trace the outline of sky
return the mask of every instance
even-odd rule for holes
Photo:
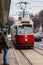
[[[20,7],[17,5],[17,1],[18,2],[24,1],[23,2],[25,1],[30,3],[27,5],[27,9],[25,10],[28,10],[29,13],[33,13],[33,15],[36,14],[42,10],[43,10],[43,0],[11,0],[11,3],[9,16],[12,16],[10,17],[14,16],[15,17],[18,13],[20,11]]]

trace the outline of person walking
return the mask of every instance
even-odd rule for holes
[[[3,49],[4,53],[3,58],[3,65],[10,65],[7,63],[8,53],[8,48],[7,44],[5,40],[5,36],[6,37],[8,33],[5,31],[4,34],[3,39],[2,37]]]
[[[4,31],[4,34],[2,29],[1,28],[2,34],[0,40],[0,48],[4,51],[3,60],[3,65],[10,65],[7,63],[8,53],[8,48],[7,44],[5,40],[5,36],[6,38],[8,33],[7,31]]]

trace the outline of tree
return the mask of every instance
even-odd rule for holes
[[[8,21],[9,31],[7,32],[11,33],[10,32],[11,27],[14,23],[15,22],[13,17],[9,17],[7,23]]]
[[[43,30],[43,11],[42,9],[39,13],[39,17],[42,28],[42,32]]]
[[[15,21],[13,17],[9,17],[8,20],[8,24],[9,26],[13,25],[13,24]]]
[[[41,25],[42,27],[42,32],[43,30],[43,11],[42,9],[39,13],[34,16],[33,16],[34,28],[34,29],[38,29]]]
[[[33,19],[32,19],[34,23],[34,30],[37,31],[38,31],[38,29],[40,26],[39,15],[37,15],[33,16]]]

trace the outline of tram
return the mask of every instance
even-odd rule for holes
[[[34,40],[33,27],[33,21],[28,19],[24,19],[24,17],[22,20],[18,21],[20,23],[16,25],[17,24],[13,24],[11,27],[11,38],[15,46],[19,48],[20,47],[32,47],[33,49],[34,45]]]

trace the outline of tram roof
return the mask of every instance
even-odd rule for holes
[[[33,21],[30,19],[25,19],[27,18],[23,19],[22,18],[21,23],[28,23],[26,24],[30,23],[28,24],[33,24]]]

